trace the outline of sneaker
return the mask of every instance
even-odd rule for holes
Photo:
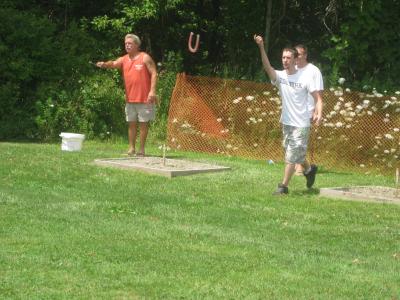
[[[307,188],[311,188],[313,185],[315,181],[316,175],[318,168],[316,165],[313,164],[309,167],[311,167],[311,170],[306,174],[304,173],[305,178],[306,176],[306,184]]]
[[[283,185],[284,184],[278,184],[278,188],[277,189],[273,194],[274,195],[281,195],[288,194],[288,187]]]

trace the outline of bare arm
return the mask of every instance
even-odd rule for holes
[[[315,108],[313,116],[313,120],[317,126],[321,124],[322,118],[323,103],[322,99],[322,95],[321,91],[315,91],[310,94],[313,96],[315,103]]]
[[[157,81],[157,72],[155,64],[153,60],[149,55],[145,54],[143,60],[150,74],[151,78],[151,84],[150,91],[148,97],[148,102],[153,103],[157,103],[156,89]]]
[[[277,76],[276,78],[276,73],[274,68],[272,67],[270,63],[267,55],[265,51],[263,38],[260,36],[254,35],[254,39],[259,48],[263,66],[265,71],[273,83],[274,81],[275,83]]]
[[[105,62],[101,61],[96,63],[96,66],[100,68],[113,69],[121,69],[122,65],[122,62],[123,58],[121,57],[114,61],[107,61]]]

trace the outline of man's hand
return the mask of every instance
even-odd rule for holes
[[[147,101],[148,103],[157,104],[158,104],[157,97],[157,95],[152,92],[150,92],[148,96]]]
[[[318,127],[321,124],[322,120],[322,114],[319,114],[315,112],[313,115],[313,121]]]
[[[254,35],[254,40],[258,46],[264,46],[264,42],[262,37],[258,35]]]

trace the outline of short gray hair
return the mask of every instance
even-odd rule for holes
[[[132,34],[128,34],[125,36],[125,40],[129,38],[133,40],[135,44],[136,43],[139,47],[141,45],[141,41],[139,37],[136,35]]]

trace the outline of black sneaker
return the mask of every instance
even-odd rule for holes
[[[305,178],[306,176],[306,184],[307,188],[311,188],[313,185],[315,181],[316,175],[318,168],[316,165],[313,164],[309,167],[311,167],[311,170],[306,174],[304,173]]]
[[[278,184],[278,188],[277,189],[273,194],[274,195],[281,195],[288,194],[288,187],[283,185],[284,184]]]

